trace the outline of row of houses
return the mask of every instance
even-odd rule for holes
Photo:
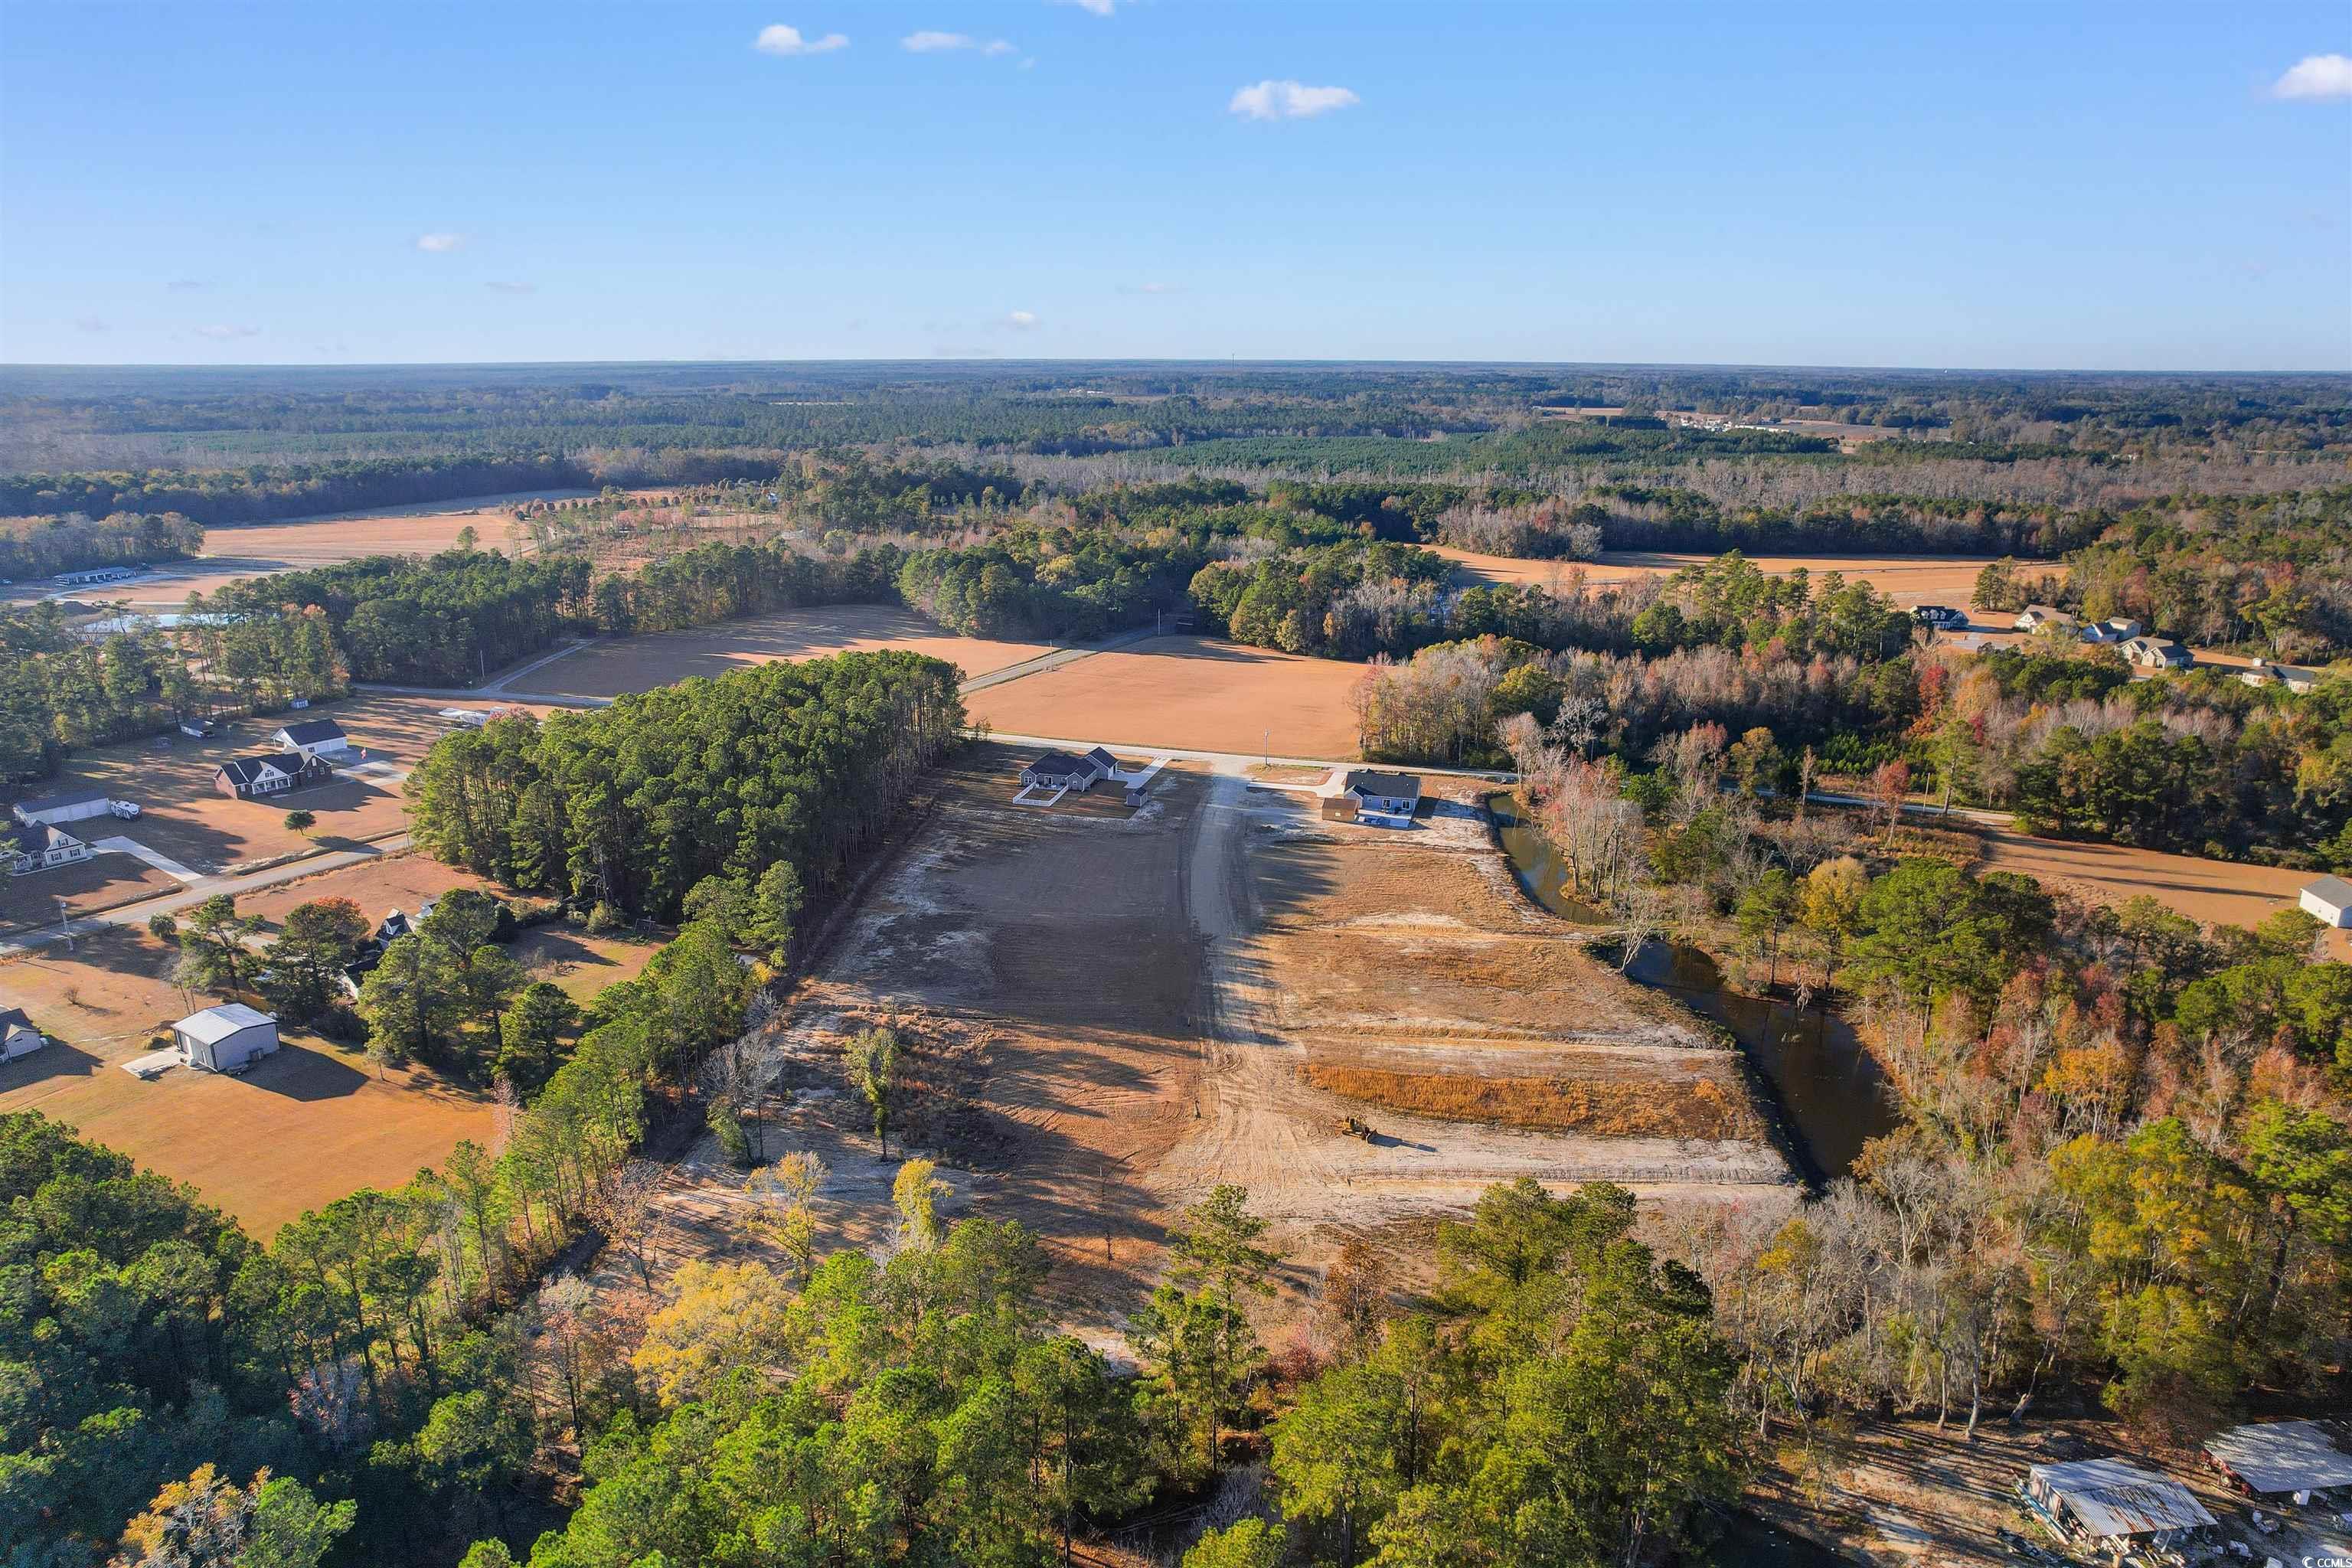
[[[2017,616],[2012,626],[2017,631],[2074,637],[2085,643],[2115,647],[2135,666],[2151,668],[2188,668],[2193,665],[2193,655],[2184,645],[2170,639],[2146,635],[2141,622],[2129,617],[2117,616],[2089,623],[2048,605],[2031,605]]]
[[[2015,617],[2014,629],[2023,632],[2041,632],[2058,637],[2073,636],[2086,643],[2115,647],[2136,667],[2155,669],[2185,669],[2195,666],[2193,651],[2175,640],[2147,635],[2141,622],[2123,616],[2087,623],[2051,605],[2032,605]],[[2318,671],[2258,658],[2237,676],[2242,682],[2257,687],[2276,686],[2294,695],[2305,694],[2317,685]]]
[[[2195,1549],[2217,1549],[2219,1521],[2189,1488],[2170,1478],[2116,1458],[2093,1458],[2031,1467],[2018,1489],[2028,1509],[2066,1544],[2107,1554],[2110,1562],[2141,1561],[2147,1552],[2192,1554]],[[2327,1423],[2296,1420],[2247,1424],[2216,1434],[2203,1445],[2207,1460],[2242,1497],[2273,1509],[2309,1508],[2326,1513],[2352,1501],[2352,1460]]]

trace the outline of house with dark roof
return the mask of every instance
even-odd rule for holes
[[[1019,777],[1023,786],[1084,793],[1118,772],[1116,759],[1099,746],[1080,756],[1059,751],[1048,751],[1024,768]]]
[[[1422,780],[1416,775],[1365,769],[1338,770],[1321,792],[1323,818],[1337,821],[1373,821],[1383,826],[1409,826],[1417,811],[1423,791]]]
[[[351,750],[348,736],[333,720],[317,719],[289,724],[273,732],[270,741],[283,751],[298,752],[305,758],[320,757],[332,760],[347,755]]]
[[[94,858],[89,845],[60,826],[52,824],[17,831],[13,846],[0,838],[0,858],[5,858],[10,875],[26,875]]]
[[[221,793],[238,799],[266,798],[332,779],[332,769],[320,758],[292,752],[277,754],[231,759],[215,769],[215,783]]]
[[[110,796],[103,789],[83,788],[16,803],[10,810],[16,821],[29,828],[104,816],[113,808]]]

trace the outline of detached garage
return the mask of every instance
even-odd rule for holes
[[[17,822],[28,827],[51,826],[110,815],[113,802],[104,790],[84,789],[21,802],[12,807],[12,814]]]
[[[41,1048],[48,1042],[20,1008],[0,1009],[0,1062],[5,1062]]]
[[[280,1047],[275,1018],[244,1005],[232,1003],[204,1010],[180,1021],[173,1027],[179,1056],[191,1067],[214,1071],[240,1071]]]

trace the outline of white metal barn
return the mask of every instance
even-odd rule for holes
[[[242,1004],[230,1003],[204,1010],[180,1021],[173,1027],[175,1043],[182,1058],[191,1067],[215,1071],[239,1070],[280,1048],[276,1019]]]
[[[12,814],[18,822],[26,826],[50,826],[108,815],[111,811],[112,802],[106,791],[96,789],[82,789],[20,802],[12,807]]]
[[[351,749],[347,735],[334,720],[320,719],[289,724],[273,732],[270,740],[283,751],[299,753],[305,758],[340,759],[347,755]]]
[[[41,1048],[47,1043],[45,1036],[34,1026],[23,1010],[16,1008],[0,1009],[0,1062],[11,1060]]]
[[[2299,905],[2303,910],[2333,929],[2352,925],[2352,882],[2333,876],[2319,879],[2305,886],[2300,891]]]

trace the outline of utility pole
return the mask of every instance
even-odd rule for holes
[[[68,920],[67,914],[67,904],[65,897],[61,895],[53,895],[58,906],[61,936],[65,942],[69,953],[75,951]]]

